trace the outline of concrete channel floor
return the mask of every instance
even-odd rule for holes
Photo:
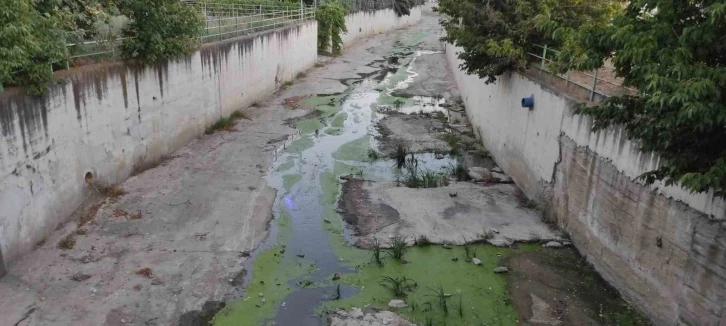
[[[269,99],[244,111],[250,120],[240,120],[234,130],[205,135],[179,150],[159,165],[132,177],[118,187],[117,196],[96,196],[89,198],[69,220],[39,245],[36,250],[11,266],[6,277],[0,280],[0,325],[178,325],[181,317],[201,319],[215,303],[239,298],[242,292],[247,256],[267,235],[276,191],[267,186],[266,175],[279,153],[296,130],[288,126],[286,121],[307,115],[308,110],[285,108],[285,100],[298,96],[342,92],[347,88],[339,80],[375,72],[368,64],[381,59],[384,52],[393,47],[397,37],[414,33],[427,33],[418,49],[432,52],[418,62],[415,78],[406,91],[409,95],[454,97],[458,95],[444,60],[437,19],[429,14],[419,25],[358,41],[337,58],[321,58],[325,63],[323,67],[313,69],[289,88],[280,90]],[[533,222],[536,216],[516,207],[513,185],[492,187],[500,193],[499,202],[524,218],[540,233],[542,226]],[[501,220],[494,225],[480,224],[481,229],[498,228],[506,235]],[[75,242],[71,249],[58,249],[61,242],[69,242],[72,237]],[[444,188],[429,193],[432,199],[449,190]],[[404,206],[397,206],[404,216],[413,216]],[[470,223],[477,216],[469,214],[461,223]],[[454,187],[478,187],[473,185],[458,185]],[[405,191],[391,188],[385,192]]]

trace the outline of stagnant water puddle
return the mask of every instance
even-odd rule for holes
[[[267,175],[268,184],[278,191],[270,235],[248,261],[245,292],[219,312],[214,321],[215,325],[325,325],[324,311],[332,309],[358,307],[386,308],[392,294],[379,283],[383,276],[404,276],[416,281],[417,289],[407,295],[408,308],[396,311],[417,324],[446,325],[517,325],[517,314],[508,294],[506,277],[470,263],[469,257],[473,254],[485,261],[485,266],[494,266],[513,253],[514,249],[480,245],[453,248],[439,246],[413,247],[408,250],[405,264],[388,259],[384,265],[373,264],[370,251],[351,247],[352,232],[336,211],[340,189],[339,176],[351,174],[363,179],[375,181],[396,181],[405,173],[395,167],[395,162],[376,154],[376,123],[390,111],[402,113],[422,113],[447,112],[444,98],[410,97],[393,95],[411,83],[417,74],[414,70],[416,57],[437,52],[413,51],[414,40],[408,45],[400,45],[392,52],[395,59],[377,60],[368,65],[379,67],[378,71],[340,81],[348,87],[344,93],[313,96],[303,100],[304,105],[318,109],[315,115],[297,122],[298,135],[288,140],[278,153],[276,162]],[[454,156],[422,152],[416,156],[419,168],[431,171],[449,171],[458,163]],[[542,250],[538,244],[521,244],[517,252],[526,252]],[[600,303],[600,316],[611,317],[610,307]]]

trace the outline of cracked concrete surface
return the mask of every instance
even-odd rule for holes
[[[382,243],[387,243],[391,236],[404,236],[411,245],[417,237],[424,235],[433,243],[463,244],[468,242],[483,241],[499,246],[507,246],[517,242],[543,241],[560,239],[559,235],[542,222],[538,212],[520,205],[516,199],[517,186],[509,184],[496,184],[482,185],[465,182],[454,182],[444,187],[424,189],[407,188],[394,182],[372,182],[353,179],[346,182],[343,187],[343,196],[339,202],[339,207],[348,222],[353,224],[359,236],[359,244],[366,247],[376,238]],[[351,220],[348,216],[355,216],[356,220]]]

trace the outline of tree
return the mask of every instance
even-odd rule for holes
[[[661,179],[666,185],[677,184],[693,192],[701,192],[712,189],[720,196],[726,195],[726,60],[726,0],[695,1],[689,0],[637,0],[630,3],[623,12],[615,16],[611,24],[589,27],[584,29],[568,31],[568,41],[558,59],[561,68],[590,69],[600,67],[605,59],[611,59],[618,76],[624,77],[624,85],[637,88],[639,96],[612,97],[597,105],[578,107],[576,112],[594,117],[593,129],[598,130],[612,126],[622,126],[631,138],[639,140],[641,151],[658,153],[663,161],[660,167],[641,176],[648,184]]]
[[[162,59],[176,57],[187,54],[196,49],[199,43],[198,38],[203,28],[203,17],[191,6],[186,5],[177,0],[126,0],[119,4],[121,12],[131,20],[125,27],[122,33],[125,38],[121,48],[123,55],[128,58],[136,58],[144,62],[154,62]]]
[[[28,85],[27,92],[38,96],[44,93],[47,85],[52,79],[52,64],[59,64],[67,58],[67,53],[64,30],[69,29],[71,24],[70,13],[59,8],[52,8],[42,14],[35,10],[33,0],[2,0],[0,4],[0,14],[3,18],[0,22],[0,73],[0,84],[5,85]]]
[[[345,23],[345,17],[346,11],[340,2],[336,0],[332,0],[318,7],[316,14],[316,18],[318,21],[318,51],[322,53],[327,53],[329,48],[333,55],[340,55],[342,48],[342,42],[341,33],[347,33],[347,29]]]
[[[541,53],[537,45],[546,45],[557,47],[567,39],[551,37],[553,29],[578,29],[584,26],[601,25],[607,22],[621,5],[622,0],[445,0],[441,0],[438,9],[445,17],[441,23],[448,34],[442,40],[464,48],[458,57],[464,61],[461,67],[469,74],[476,74],[488,83],[494,82],[498,76],[506,72],[526,68],[532,60],[538,60],[527,53]]]
[[[459,53],[459,58],[463,60],[462,68],[469,74],[476,74],[488,83],[494,82],[498,76],[508,71],[521,69],[527,66],[529,60],[527,54],[534,44],[542,44],[545,40],[542,35],[535,27],[533,19],[538,9],[538,2],[534,0],[440,0],[438,10],[446,17],[440,22],[448,34],[442,40],[456,45],[463,48],[463,52]]]

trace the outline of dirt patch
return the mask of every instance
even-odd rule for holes
[[[389,205],[382,203],[373,203],[364,187],[367,181],[356,179],[351,179],[342,184],[342,193],[344,194],[338,204],[338,209],[344,220],[350,225],[354,227],[357,236],[365,236],[377,232],[385,227],[396,223],[400,221],[400,215],[398,211]]]
[[[380,143],[379,150],[387,155],[391,155],[395,152],[396,144],[403,142],[409,147],[409,151],[414,153],[427,152],[450,152],[450,147],[441,137],[444,133],[446,129],[446,123],[433,115],[427,114],[412,114],[410,115],[391,112],[385,118],[381,119],[378,125],[379,136],[376,137]]]
[[[509,269],[507,285],[521,324],[534,326],[545,325],[577,326],[582,325],[649,325],[649,323],[622,299],[617,291],[607,284],[577,251],[570,248],[529,252],[521,252],[511,256],[505,264]]]

